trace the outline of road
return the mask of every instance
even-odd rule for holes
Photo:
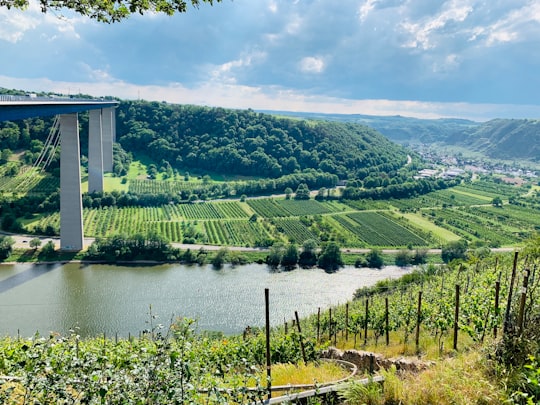
[[[217,251],[225,246],[195,244],[191,244],[171,243],[172,246],[185,250],[190,248],[193,252],[202,248],[211,251]],[[14,248],[29,248],[29,242],[37,236],[31,235],[17,235],[0,232],[0,234],[11,236],[15,241]],[[228,246],[227,248],[232,251],[249,252],[262,252],[269,251],[269,248],[260,248],[233,246]],[[367,253],[372,249],[366,248],[343,248],[341,252],[348,253],[353,253],[360,254]],[[50,241],[52,241],[57,249],[60,247],[60,238],[54,237],[38,237],[42,241],[42,245]],[[513,247],[505,247],[501,248],[492,248],[491,252],[512,252],[517,249]],[[397,254],[401,249],[382,249],[382,253],[387,254]],[[427,249],[427,254],[441,254],[441,249]],[[84,238],[84,244],[87,246],[94,242],[95,238]]]

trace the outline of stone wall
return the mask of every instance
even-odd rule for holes
[[[398,371],[417,373],[422,371],[428,368],[434,364],[434,362],[402,357],[396,358],[386,358],[381,354],[364,351],[354,350],[350,350],[342,351],[334,347],[332,347],[322,352],[322,357],[326,358],[342,360],[350,362],[356,365],[360,371],[375,372],[381,369],[389,369],[393,364]]]

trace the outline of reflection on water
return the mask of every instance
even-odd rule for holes
[[[110,336],[116,333],[122,336],[138,334],[141,330],[149,328],[150,310],[159,316],[157,322],[167,325],[176,317],[183,316],[197,319],[199,328],[234,333],[240,332],[247,326],[264,326],[264,289],[269,287],[271,320],[274,325],[293,318],[295,310],[301,316],[317,312],[318,307],[325,308],[349,300],[357,288],[373,284],[378,280],[402,275],[406,271],[391,266],[381,270],[346,268],[330,275],[318,269],[281,272],[269,271],[266,266],[254,264],[216,270],[212,266],[194,267],[179,265],[135,266],[84,265],[74,263],[63,265],[26,265],[0,266],[0,335],[14,334],[30,335],[38,331],[43,334],[53,330],[64,334],[76,327],[82,336],[105,334]]]

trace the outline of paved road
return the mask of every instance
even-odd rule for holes
[[[202,248],[213,251],[223,248],[223,246],[209,245],[172,243],[173,246],[182,249],[198,250]],[[37,236],[31,235],[17,235],[9,234],[15,241],[14,248],[29,248],[29,241]],[[268,251],[268,248],[256,248],[232,246],[227,248],[232,251],[257,252],[261,252]],[[38,237],[42,241],[42,245],[52,240],[57,249],[60,247],[60,239],[56,237]],[[367,253],[372,249],[346,248],[341,251],[348,253]],[[491,252],[512,252],[517,249],[513,247],[506,247],[502,248],[492,248]],[[400,251],[402,249],[382,249],[382,252],[388,254],[394,254]],[[429,249],[426,251],[430,254],[440,254],[442,249]],[[85,246],[89,246],[96,238],[84,238]],[[8,234],[2,232],[0,234]]]

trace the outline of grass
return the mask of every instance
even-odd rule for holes
[[[348,376],[351,372],[332,362],[309,363],[307,364],[302,362],[298,364],[277,364],[272,366],[272,385],[277,386],[281,385],[318,384],[335,381],[339,380]]]
[[[454,188],[454,189],[450,190],[454,193],[463,195],[476,198],[482,200],[486,201],[487,203],[491,203],[492,199],[490,197],[476,193],[468,192]]]
[[[84,251],[78,252],[68,252],[57,250],[51,256],[45,257],[41,254],[40,249],[35,250],[33,249],[14,249],[10,255],[4,262],[18,262],[22,263],[45,262],[49,261],[52,262],[64,262],[78,260],[83,260]]]
[[[413,404],[417,405],[430,404],[450,405],[489,404],[500,404],[507,398],[502,388],[494,384],[488,376],[482,361],[482,356],[477,350],[460,354],[455,357],[450,357],[438,362],[435,366],[417,375],[411,374],[402,379],[388,377],[385,383],[385,395],[400,397],[400,403],[404,405]],[[392,398],[384,398],[387,400]]]
[[[127,192],[128,190],[128,181],[123,184],[122,183],[122,178],[120,177],[113,177],[109,175],[108,175],[104,177],[104,191],[109,192],[116,190],[119,191],[123,191]]]
[[[445,356],[453,356],[457,353],[453,349],[453,337],[451,332],[447,333],[441,340],[441,346],[439,349],[439,341],[428,335],[429,331],[421,329],[419,343],[419,351],[417,351],[414,332],[408,336],[408,341],[404,343],[404,336],[403,331],[389,333],[389,340],[390,344],[386,347],[384,335],[380,337],[376,345],[371,331],[368,331],[368,336],[367,345],[362,344],[364,343],[363,337],[358,337],[355,345],[353,334],[349,334],[349,338],[346,342],[343,336],[338,336],[336,346],[343,350],[354,349],[377,353],[382,355],[387,358],[396,358],[405,356],[419,358],[423,360],[438,360]],[[458,336],[458,353],[464,348],[474,347],[475,344],[471,338],[462,332]]]
[[[449,242],[459,240],[460,238],[459,236],[448,230],[438,226],[426,219],[420,215],[415,213],[402,213],[401,215],[411,222],[420,227],[426,231],[431,232],[437,237],[445,242]]]

